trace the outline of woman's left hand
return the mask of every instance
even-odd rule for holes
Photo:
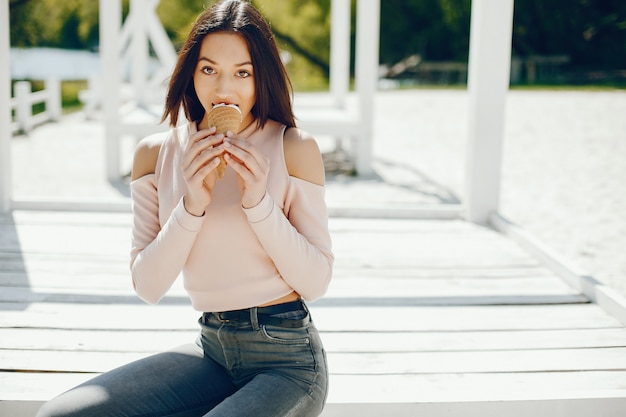
[[[240,187],[242,192],[242,206],[245,208],[250,208],[255,206],[260,203],[266,193],[267,179],[270,167],[270,159],[258,149],[243,139],[229,132],[224,140],[223,146],[225,150],[224,157],[228,164],[238,174]]]

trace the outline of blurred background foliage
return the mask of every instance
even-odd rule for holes
[[[534,57],[562,57],[557,76],[543,81],[551,83],[626,82],[626,0],[516,0],[515,6],[514,30],[512,43],[514,56],[525,62]],[[450,62],[466,64],[468,55],[471,0],[381,0],[380,62],[388,68],[405,60],[407,70],[395,76],[409,78],[417,76],[413,69],[426,62]],[[313,90],[327,88],[329,52],[331,0],[251,0],[270,21],[279,45],[287,59],[288,67],[297,90]],[[11,44],[15,47],[52,47],[96,50],[98,45],[98,0],[10,0]],[[166,31],[176,47],[180,46],[198,14],[213,1],[193,0],[161,0],[157,10]],[[123,0],[124,14],[128,13],[128,0]],[[355,25],[353,13],[351,31],[354,38]],[[352,8],[356,9],[356,0],[352,0]]]

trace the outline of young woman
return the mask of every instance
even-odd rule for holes
[[[133,284],[139,296],[148,303],[158,303],[181,272],[194,309],[202,312],[197,342],[135,362],[103,374],[45,404],[38,416],[273,416],[315,416],[321,413],[327,394],[327,373],[325,353],[309,312],[302,299],[313,300],[323,296],[331,278],[333,261],[324,196],[324,169],[319,149],[313,137],[295,127],[291,104],[291,87],[270,29],[263,17],[247,1],[231,0],[218,3],[200,15],[184,45],[170,82],[164,115],[173,127],[169,132],[144,138],[137,147],[132,173],[133,225],[131,263]],[[217,104],[236,105],[244,116],[240,131],[217,135],[215,127],[208,125],[207,113]],[[228,164],[222,180],[215,173],[221,156]],[[187,122],[178,124],[181,106]]]

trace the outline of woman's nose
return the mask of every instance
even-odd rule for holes
[[[231,97],[233,93],[233,87],[232,82],[229,77],[222,75],[218,76],[215,94],[218,98],[225,99]]]

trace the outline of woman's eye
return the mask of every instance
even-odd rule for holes
[[[215,73],[214,69],[210,67],[202,67],[201,70],[204,74],[211,74]]]
[[[245,70],[241,70],[237,71],[237,76],[241,78],[246,78],[252,75],[249,71]]]

